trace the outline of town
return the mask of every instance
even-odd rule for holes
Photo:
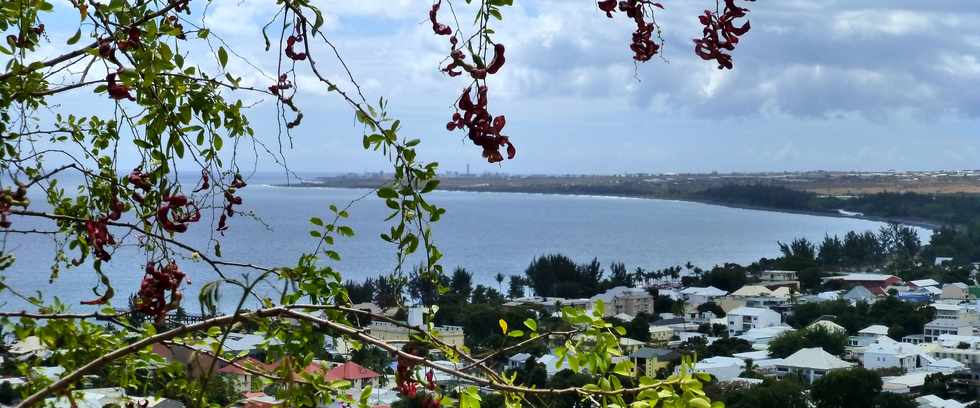
[[[791,270],[761,269],[758,263],[746,268],[729,264],[705,271],[687,266],[655,271],[627,271],[623,264],[612,264],[607,275],[597,263],[577,265],[560,254],[536,258],[524,276],[511,276],[506,289],[472,284],[472,275],[460,268],[444,280],[449,292],[442,293],[418,275],[407,283],[407,299],[386,299],[385,279],[347,284],[351,298],[362,301],[351,306],[377,318],[357,322],[370,336],[394,344],[410,344],[416,332],[430,324],[445,345],[481,352],[502,349],[510,352],[493,355],[488,361],[532,386],[547,387],[590,383],[588,369],[571,366],[560,350],[573,330],[559,318],[573,310],[595,315],[622,327],[620,346],[624,353],[613,361],[631,361],[631,375],[664,379],[682,369],[682,358],[694,358],[692,371],[710,376],[704,392],[732,407],[763,406],[754,394],[783,393],[778,406],[804,407],[811,401],[823,404],[842,395],[869,405],[817,405],[940,408],[970,407],[980,391],[980,287],[974,283],[980,264],[954,265],[951,257],[936,257],[930,271],[952,270],[967,274],[961,282],[940,282],[932,278],[909,280],[885,272],[826,272],[816,281]],[[223,403],[243,407],[272,407],[281,405],[274,379],[282,364],[305,364],[301,372],[321,374],[325,380],[349,383],[349,395],[363,397],[371,407],[406,406],[395,379],[396,361],[383,350],[324,333],[322,352],[308,361],[283,354],[279,343],[268,340],[257,328],[240,327],[225,338],[221,355],[215,355],[216,343],[161,343],[152,347],[160,366],[145,368],[144,376],[168,378],[159,371],[190,378],[214,377],[207,392]],[[15,388],[27,382],[27,378],[9,377],[17,365],[30,362],[36,375],[54,380],[65,371],[53,363],[59,354],[34,335],[5,345],[0,400],[5,405],[17,401]],[[167,398],[167,384],[153,381],[157,390],[133,390],[89,377],[73,399],[52,397],[46,402],[57,407],[97,407],[129,400],[145,401],[148,407],[180,407],[179,397]],[[515,327],[530,316],[553,332],[544,342],[516,348],[498,326],[498,318]],[[445,390],[473,385],[466,379],[436,370],[421,374]],[[479,376],[478,369],[436,352],[429,356],[445,368]],[[185,324],[197,318],[181,312],[167,319],[172,325]],[[492,390],[484,389],[484,406],[496,406]],[[545,405],[575,406],[575,400],[555,400]],[[431,305],[440,305],[438,313],[431,314]],[[575,295],[596,292],[587,298]],[[792,255],[773,262],[786,262]],[[399,302],[418,306],[401,307]],[[800,406],[785,401],[802,401]]]

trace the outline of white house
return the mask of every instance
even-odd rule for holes
[[[753,348],[758,349],[762,349],[767,348],[768,343],[774,338],[785,332],[794,330],[792,327],[784,325],[778,325],[776,326],[757,328],[751,329],[737,336],[739,338],[748,341],[753,344]]]
[[[679,293],[687,300],[689,304],[695,305],[708,302],[718,297],[724,296],[729,292],[710,286],[708,287],[690,287],[686,288]]]
[[[778,313],[769,309],[745,307],[741,307],[730,311],[727,315],[727,323],[729,334],[734,337],[752,329],[776,326],[781,324],[781,315]]]
[[[826,374],[829,370],[848,368],[853,366],[854,364],[842,360],[830,354],[818,347],[812,348],[804,348],[776,363],[776,370],[781,375],[798,374],[806,383],[811,383]]]
[[[915,401],[919,408],[965,408],[969,403],[961,403],[952,399],[943,399],[935,395],[929,395],[921,396],[915,399]]]
[[[871,325],[859,331],[857,336],[850,336],[848,345],[852,347],[865,347],[875,342],[879,337],[888,335],[889,327],[882,325]]]
[[[745,361],[740,358],[717,356],[704,359],[696,363],[693,368],[693,372],[701,372],[710,374],[719,380],[717,381],[724,382],[730,381],[738,377],[744,371]]]
[[[899,343],[886,336],[881,336],[877,340],[866,347],[862,359],[863,366],[868,369],[891,368],[901,368],[907,370],[912,370],[924,367],[934,359],[925,355],[919,347],[908,343]]]

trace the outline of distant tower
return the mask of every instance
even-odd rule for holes
[[[468,163],[466,166],[466,175],[469,176],[470,174],[470,166]]]

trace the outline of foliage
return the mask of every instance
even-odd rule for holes
[[[804,327],[814,322],[822,316],[834,316],[834,322],[847,329],[848,333],[855,334],[860,330],[872,324],[881,324],[891,327],[897,327],[895,331],[890,331],[889,335],[898,340],[904,335],[917,334],[921,333],[924,325],[935,318],[935,310],[927,305],[903,302],[892,296],[877,301],[871,305],[861,302],[853,305],[843,300],[800,304],[794,306],[792,315],[787,319],[787,323],[798,328]]]
[[[604,272],[597,260],[593,259],[590,263],[579,265],[569,258],[560,254],[553,254],[539,257],[532,261],[525,271],[526,276],[531,287],[537,296],[571,298],[587,298],[599,293],[601,280]]]
[[[785,358],[799,350],[805,348],[820,347],[825,351],[833,355],[842,356],[845,351],[848,339],[846,334],[829,330],[821,326],[811,326],[800,330],[784,332],[769,342],[769,350],[772,357],[779,358]]]
[[[476,303],[465,315],[446,315],[474,332],[476,347],[493,351],[522,342],[541,343],[551,337],[539,332],[535,313],[527,309],[501,308],[503,275],[497,277],[498,289],[472,285],[472,276],[459,269],[446,278],[432,228],[446,212],[427,197],[439,184],[437,163],[419,160],[420,140],[407,137],[384,97],[370,101],[324,28],[324,13],[308,0],[270,1],[265,25],[254,34],[262,37],[266,58],[243,52],[208,29],[207,2],[192,0],[153,1],[69,2],[58,8],[46,0],[30,0],[0,6],[0,27],[7,40],[0,48],[6,59],[0,78],[0,152],[4,171],[0,186],[0,230],[46,222],[43,229],[20,232],[53,236],[51,282],[65,272],[88,272],[94,286],[92,298],[81,303],[87,313],[77,313],[44,292],[28,296],[2,283],[0,290],[33,305],[33,312],[4,312],[2,325],[11,326],[19,339],[35,334],[55,353],[51,363],[66,368],[66,374],[52,383],[31,377],[23,405],[32,407],[51,395],[71,395],[85,375],[96,375],[103,384],[179,398],[188,406],[225,406],[237,399],[230,381],[212,372],[240,357],[224,348],[232,331],[247,330],[265,339],[254,352],[273,367],[271,390],[289,406],[365,405],[367,395],[349,395],[342,382],[330,383],[308,365],[323,351],[325,335],[379,348],[397,361],[396,383],[405,400],[431,407],[449,393],[415,374],[421,362],[431,363],[430,350],[456,361],[468,361],[481,375],[468,378],[483,390],[498,390],[506,407],[519,407],[523,398],[554,399],[564,405],[625,405],[627,397],[644,405],[709,407],[701,383],[708,378],[683,372],[663,382],[648,378],[626,381],[623,374],[633,372],[629,362],[612,363],[625,330],[603,321],[602,314],[563,309],[560,324],[575,334],[555,349],[564,362],[591,375],[563,373],[546,385],[562,389],[531,389],[504,377],[463,350],[446,345],[428,327],[411,328],[413,341],[401,348],[351,324],[348,317],[385,318],[348,307],[370,299],[382,308],[404,310],[406,292],[425,305]],[[337,243],[356,234],[347,221],[358,199],[340,206],[323,204],[323,213],[309,219],[309,250],[292,255],[295,263],[262,266],[262,261],[226,259],[220,247],[238,236],[239,223],[261,217],[247,209],[248,163],[238,161],[245,156],[278,164],[289,174],[285,152],[303,131],[303,99],[307,90],[332,96],[354,115],[362,147],[390,165],[390,180],[371,191],[390,210],[379,235],[395,255],[391,271],[358,285],[343,279]],[[445,128],[463,130],[489,164],[515,158],[517,148],[505,133],[506,116],[490,114],[488,78],[504,67],[506,46],[498,40],[492,23],[503,19],[511,0],[464,1],[442,9],[440,0],[426,7],[434,35],[445,40],[447,58],[439,71],[466,81]],[[538,296],[589,297],[605,286],[598,260],[580,266],[558,255],[536,259],[525,273]],[[731,69],[733,44],[749,30],[745,9],[730,1],[722,9],[701,14],[703,29],[695,54]],[[661,31],[653,15],[664,7],[650,2],[603,2],[593,5],[609,15],[621,10],[638,25],[630,47],[637,61],[649,60],[661,46],[652,35]],[[124,288],[132,310],[115,309],[117,289],[103,268],[122,247],[135,249],[146,262],[135,270],[139,288]],[[188,267],[197,263],[210,271],[197,296],[205,314],[216,316],[170,328],[166,319],[183,301]],[[195,347],[205,359],[185,366],[176,355],[153,353],[151,345]],[[474,385],[455,393],[462,408],[479,407],[479,389]],[[606,286],[636,279],[618,264]],[[361,348],[356,357],[372,365],[381,363],[376,352]],[[102,103],[64,105],[79,91]],[[82,178],[78,187],[65,188],[59,180],[68,173]],[[269,101],[271,118],[259,118],[258,100]],[[0,270],[6,271],[16,258],[0,252]],[[409,259],[422,261],[407,277],[402,269]],[[340,82],[321,67],[342,66]],[[251,123],[262,121],[279,132],[256,131]],[[474,21],[470,26],[447,26],[451,20]],[[204,234],[206,240],[187,239],[187,231]],[[438,318],[438,308],[429,308],[428,323]],[[95,322],[111,322],[118,329],[108,330]]]
[[[911,396],[887,392],[883,392],[876,396],[874,400],[873,408],[916,408],[919,406]]]
[[[832,370],[811,384],[810,395],[816,408],[855,408],[872,407],[877,396],[881,391],[883,382],[877,373],[863,368],[858,367],[848,369]]]
[[[791,379],[776,380],[767,379],[761,384],[745,387],[738,387],[723,394],[723,400],[728,408],[810,408],[805,388],[799,383]]]

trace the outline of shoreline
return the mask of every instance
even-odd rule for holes
[[[756,206],[730,203],[713,200],[702,200],[690,198],[652,195],[637,195],[602,193],[568,193],[552,191],[520,191],[504,189],[482,188],[477,189],[467,188],[438,187],[434,191],[485,193],[502,193],[535,194],[562,196],[623,198],[685,202],[739,209],[814,216],[854,219],[886,223],[894,223],[922,228],[932,231],[940,229],[944,225],[926,220],[918,220],[876,216],[867,215],[853,216],[844,215],[836,212],[826,212],[802,210],[784,209],[772,207]],[[303,187],[335,188],[348,189],[369,189],[373,187],[361,186],[340,186],[315,183],[303,183],[291,185],[274,184],[275,187],[288,187],[292,188]]]

